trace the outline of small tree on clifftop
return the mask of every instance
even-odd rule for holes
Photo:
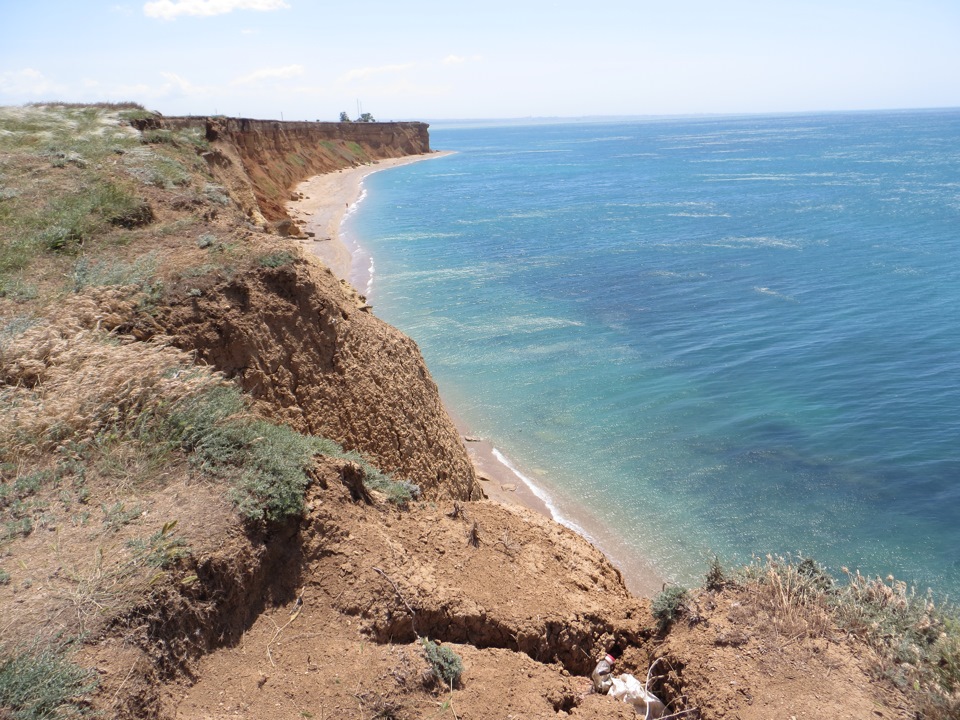
[[[351,122],[351,121],[347,112],[343,110],[340,114],[339,119],[340,122]]]

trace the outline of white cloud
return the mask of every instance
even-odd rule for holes
[[[211,16],[229,13],[236,10],[272,11],[291,7],[283,0],[158,0],[144,4],[143,11],[149,17],[171,20],[180,15],[199,16]]]
[[[167,81],[159,90],[160,95],[166,95],[175,90],[184,95],[200,95],[209,93],[209,88],[193,84],[188,80],[174,73],[168,72],[160,72],[160,75]]]
[[[258,70],[248,75],[236,79],[231,82],[232,85],[250,84],[269,79],[283,79],[300,76],[304,74],[305,70],[303,66],[298,64],[275,68],[266,68]]]
[[[0,94],[18,97],[32,96],[33,97],[62,92],[66,89],[63,85],[54,82],[48,79],[39,71],[32,68],[25,68],[20,70],[0,72]]]
[[[340,78],[340,82],[350,82],[356,80],[364,80],[377,75],[402,72],[413,68],[416,65],[413,63],[397,64],[354,69],[349,71]]]

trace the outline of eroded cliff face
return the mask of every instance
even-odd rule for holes
[[[251,219],[258,224],[287,220],[284,204],[289,200],[290,189],[303,180],[312,176],[378,160],[430,153],[428,124],[416,122],[379,123],[284,122],[243,119],[217,118],[162,118],[161,125],[168,128],[201,127],[212,149],[206,157],[215,175],[226,185]]]
[[[263,267],[218,280],[198,297],[185,294],[159,311],[161,323],[181,347],[197,351],[199,357],[234,379],[261,404],[264,413],[301,431],[332,438],[348,449],[360,451],[382,470],[419,484],[427,497],[469,500],[481,495],[461,439],[445,411],[415,342],[362,309],[357,297],[315,261],[294,259],[278,268]]]

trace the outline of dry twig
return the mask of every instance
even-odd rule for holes
[[[289,620],[282,626],[278,626],[275,634],[267,646],[267,654],[272,666],[276,666],[272,657],[271,648],[273,644],[279,637],[283,630],[291,624],[300,615],[303,605],[303,597],[302,593],[298,598],[294,609],[291,613]]]
[[[390,583],[399,598],[411,615],[412,628],[416,636],[419,637],[419,634],[416,628],[416,613],[407,601],[397,586],[382,569],[375,567],[371,568]]]

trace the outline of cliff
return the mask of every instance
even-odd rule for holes
[[[330,272],[303,260],[291,260],[278,268],[261,267],[226,278],[209,278],[200,295],[188,293],[199,285],[195,280],[179,285],[184,294],[173,293],[169,303],[158,309],[157,320],[180,347],[198,352],[199,357],[234,380],[262,405],[265,414],[302,432],[333,438],[349,449],[360,451],[383,470],[418,484],[427,498],[476,499],[481,495],[461,438],[444,411],[436,387],[414,342],[367,312]]]
[[[415,122],[370,123],[283,122],[230,118],[170,117],[159,120],[159,126],[173,130],[199,128],[213,148],[206,158],[216,176],[229,187],[249,217],[258,224],[288,219],[284,206],[293,187],[308,177],[378,160],[430,152],[428,124]]]
[[[474,471],[414,342],[360,308],[357,297],[316,264],[292,258],[278,268],[261,267],[228,278],[208,277],[202,296],[170,294],[170,301],[157,311],[165,332],[230,378],[261,403],[264,413],[303,432],[326,436],[368,456],[380,469],[417,483],[428,497],[479,498]],[[249,218],[273,221],[286,217],[284,207],[295,184],[314,175],[381,159],[429,152],[428,126],[423,123],[289,123],[243,119],[173,117],[153,123],[162,130],[201,130],[210,148],[202,154],[215,178],[221,181]]]

